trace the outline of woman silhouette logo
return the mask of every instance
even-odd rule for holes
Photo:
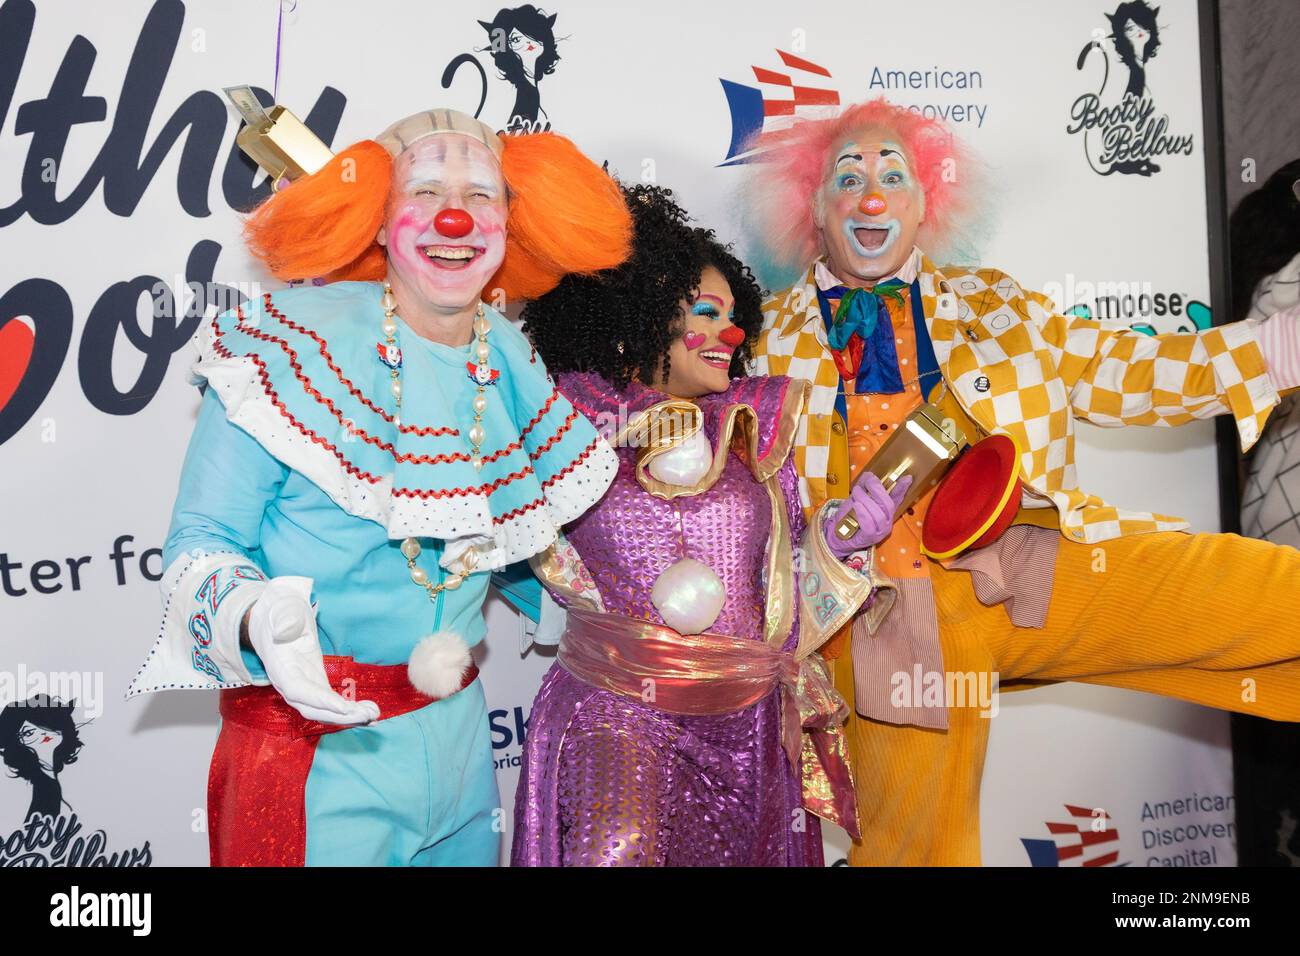
[[[25,779],[32,787],[32,797],[26,819],[39,814],[57,818],[65,807],[58,775],[69,764],[75,762],[83,745],[73,718],[75,699],[65,704],[45,695],[36,695],[26,701],[9,703],[0,713],[0,753],[11,775]]]
[[[1155,55],[1160,44],[1157,16],[1160,8],[1148,6],[1144,0],[1133,0],[1120,4],[1114,13],[1106,15],[1112,29],[1112,38],[1118,59],[1129,69],[1129,79],[1124,95],[1140,98],[1146,93],[1145,66]]]
[[[516,99],[506,126],[508,132],[536,132],[551,128],[541,104],[539,84],[542,78],[554,71],[559,59],[553,28],[557,14],[549,15],[531,4],[518,7],[500,10],[491,22],[478,21],[489,35],[489,46],[479,52],[489,52],[500,76],[515,87]]]

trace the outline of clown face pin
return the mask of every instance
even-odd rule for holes
[[[402,353],[400,347],[394,344],[389,344],[382,342],[377,342],[376,347],[380,361],[391,370],[399,370],[402,365]]]
[[[469,377],[476,385],[487,386],[496,384],[500,373],[486,364],[477,364],[469,361],[466,366]]]

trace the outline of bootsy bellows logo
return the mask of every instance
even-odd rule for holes
[[[30,801],[22,824],[15,829],[0,828],[0,867],[102,866],[147,867],[153,862],[150,844],[111,851],[104,831],[87,832],[64,792],[62,772],[75,763],[84,745],[80,731],[87,725],[74,720],[76,701],[62,701],[40,693],[27,699],[11,701],[0,710],[0,757],[8,776],[30,787]]]
[[[1161,170],[1156,157],[1193,154],[1194,136],[1170,133],[1170,116],[1159,111],[1148,78],[1148,67],[1161,45],[1158,15],[1161,8],[1149,6],[1144,0],[1128,0],[1106,16],[1112,31],[1107,35],[1100,27],[1079,55],[1076,65],[1082,71],[1090,60],[1100,59],[1103,71],[1097,92],[1082,93],[1072,104],[1066,133],[1081,136],[1087,161],[1096,174],[1106,176],[1118,173],[1150,177]],[[1095,49],[1100,57],[1089,57]]]

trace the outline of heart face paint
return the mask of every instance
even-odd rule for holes
[[[683,302],[681,307],[685,314],[685,325],[681,334],[668,349],[669,371],[666,378],[661,374],[653,387],[673,396],[687,399],[726,390],[730,383],[729,371],[733,354],[744,337],[744,332],[731,324],[735,301],[730,286],[718,270],[710,265],[703,270],[699,286],[694,296]],[[741,336],[738,343],[735,338],[735,332]]]
[[[817,196],[816,215],[831,271],[847,281],[855,278],[870,283],[899,271],[911,254],[920,224],[924,219],[924,194],[900,145],[885,135],[872,136],[868,130],[863,135],[834,149],[828,173]]]
[[[476,139],[448,132],[419,139],[397,157],[385,224],[379,240],[386,245],[390,273],[438,310],[462,310],[476,301],[504,258],[507,214],[506,189],[500,168],[492,152]]]

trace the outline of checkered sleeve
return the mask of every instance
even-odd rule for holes
[[[1038,326],[1068,388],[1074,414],[1099,426],[1143,425],[1172,426],[1229,413],[1236,421],[1243,452],[1253,446],[1278,398],[1251,322],[1232,323],[1193,333],[1148,334],[1083,317],[1058,314],[1050,299],[1038,292],[1025,292],[1029,315]]]

